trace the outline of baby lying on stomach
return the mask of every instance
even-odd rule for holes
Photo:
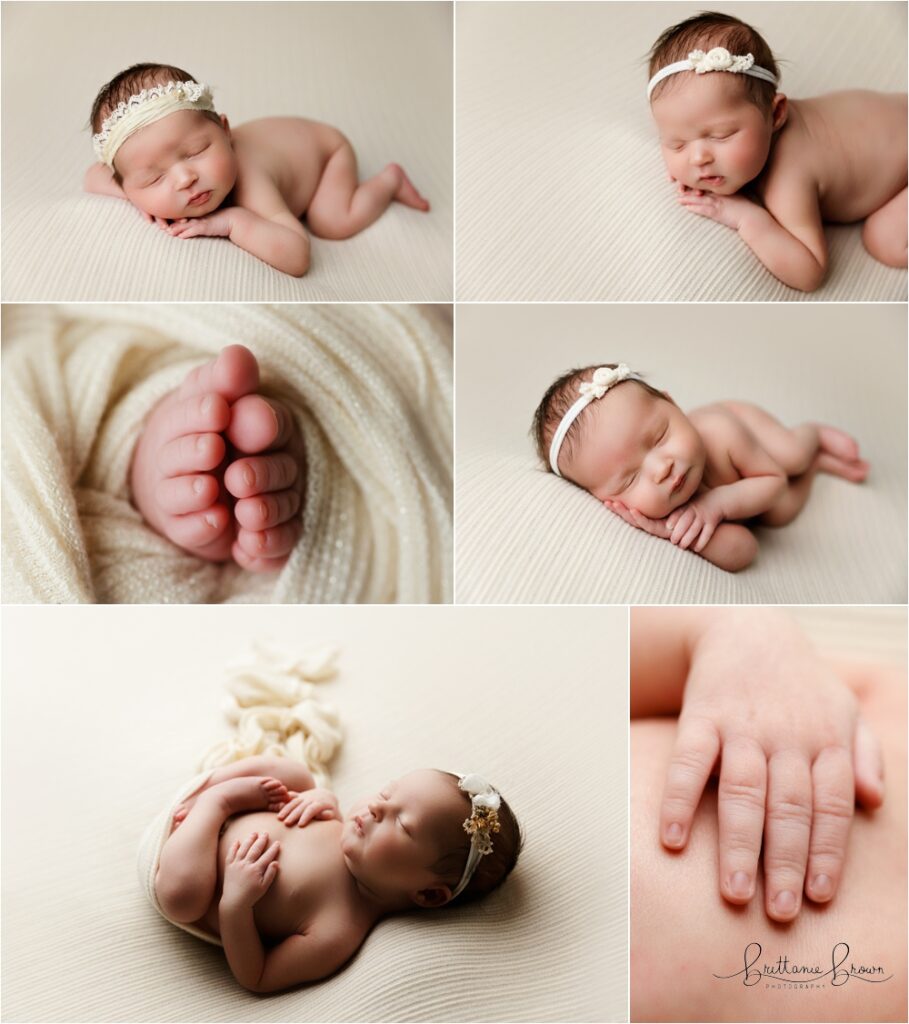
[[[869,470],[854,439],[837,428],[809,422],[787,429],[765,411],[748,403],[724,401],[683,413],[668,394],[652,387],[622,363],[569,371],[550,386],[536,411],[532,430],[540,457],[555,474],[581,486],[631,525],[697,553],[725,570],[736,571],[750,564],[758,550],[754,534],[736,521],[756,519],[765,526],[784,526],[793,520],[807,501],[815,474],[820,470],[854,482],[863,482]]]
[[[242,986],[261,994],[324,978],[347,963],[375,923],[386,915],[421,908],[436,908],[481,897],[500,885],[514,866],[522,846],[519,826],[505,800],[478,775],[459,776],[436,770],[414,771],[388,784],[374,796],[360,800],[346,817],[331,792],[315,788],[313,777],[303,765],[283,758],[253,757],[219,769],[174,813],[172,833],[161,849],[154,886],[159,909],[172,923],[191,925],[222,944],[231,970]]]
[[[430,208],[398,164],[390,164],[372,179],[359,183],[355,153],[346,138],[332,126],[300,118],[280,117],[256,120],[231,129],[227,117],[216,113],[209,88],[178,67],[139,63],[117,75],[101,89],[93,105],[91,119],[97,163],[86,172],[85,191],[126,198],[151,221],[175,237],[222,236],[279,270],[300,277],[310,268],[310,243],[300,219],[305,213],[310,230],[321,238],[340,239],[354,236],[376,220],[394,200],[424,212]]]
[[[692,17],[664,31],[651,50],[647,93],[670,180],[678,183],[678,201],[692,212],[715,220],[735,230],[771,273],[790,287],[805,291],[817,290],[826,275],[828,255],[822,222],[849,223],[865,219],[862,237],[869,254],[894,268],[907,266],[907,95],[851,90],[795,101],[776,91],[780,76],[771,50],[755,29],[731,16],[709,12]]]

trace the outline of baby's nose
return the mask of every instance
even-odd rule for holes
[[[176,176],[180,187],[186,187],[194,183],[197,179],[197,175],[189,165],[181,164],[176,171]]]
[[[697,144],[691,149],[692,157],[692,162],[697,166],[702,166],[712,161],[712,155],[708,147],[703,144]]]

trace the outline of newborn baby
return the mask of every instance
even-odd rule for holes
[[[399,165],[390,164],[372,179],[359,183],[355,153],[346,138],[334,127],[300,118],[264,118],[231,129],[226,116],[215,113],[210,90],[177,67],[140,63],[116,75],[97,95],[90,115],[97,163],[85,174],[85,191],[126,198],[146,217],[174,237],[218,236],[230,238],[236,245],[281,271],[299,277],[308,272],[311,244],[299,219],[305,214],[312,233],[327,239],[347,239],[372,224],[394,200],[422,211],[430,209]]]
[[[477,899],[500,885],[513,868],[522,846],[519,827],[507,804],[496,791],[476,775],[458,776],[435,770],[414,771],[394,781],[343,816],[332,793],[318,788],[305,766],[287,759],[254,757],[217,770],[174,814],[172,833],[161,848],[154,888],[161,912],[173,923],[191,925],[222,944],[230,967],[241,986],[262,994],[325,978],[349,961],[377,920],[389,914]]]
[[[255,356],[242,345],[227,346],[216,359],[190,372],[181,386],[163,399],[150,413],[134,451],[130,473],[131,497],[148,524],[179,547],[205,560],[221,562],[232,558],[243,568],[256,572],[280,570],[299,537],[304,486],[304,444],[292,415],[281,402],[258,395],[259,371]]]
[[[533,429],[539,456],[556,474],[582,487],[633,526],[696,552],[727,571],[736,571],[752,563],[758,546],[752,533],[736,521],[756,519],[764,525],[781,526],[793,521],[807,501],[814,475],[820,470],[857,483],[865,480],[870,466],[860,458],[857,441],[834,427],[810,423],[787,429],[759,407],[741,402],[719,402],[684,414],[667,393],[658,391],[622,363],[570,371],[550,386],[536,411]]]
[[[870,255],[891,267],[907,266],[907,95],[851,90],[803,100],[790,100],[778,90],[779,73],[771,50],[755,30],[732,16],[704,12],[666,30],[655,43],[650,56],[648,95],[670,181],[678,182],[678,200],[685,208],[733,228],[771,273],[792,288],[811,292],[821,285],[828,265],[823,221],[849,223],[865,219],[862,238]]]

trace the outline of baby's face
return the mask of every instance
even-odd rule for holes
[[[716,72],[700,75],[685,72],[674,76],[653,102],[651,109],[659,131],[661,149],[668,170],[674,179],[688,187],[722,195],[731,195],[758,176],[767,162],[773,134],[772,116],[764,113],[747,99],[742,83],[734,73]]]
[[[581,434],[565,474],[600,500],[615,499],[653,519],[663,518],[694,495],[702,479],[706,457],[702,439],[683,412],[673,402],[652,395],[632,381],[611,388],[603,398],[593,401],[581,415]]]
[[[181,109],[141,129],[127,139],[115,156],[115,167],[121,176],[123,189],[129,201],[145,213],[170,220],[201,216],[218,208],[233,188],[237,174],[237,164],[226,119],[219,125],[197,111]]]
[[[437,771],[414,771],[389,783],[376,794],[358,801],[344,823],[341,847],[348,869],[365,887],[383,897],[407,897],[417,902],[416,894],[440,885],[433,868],[445,850],[456,846],[464,837],[462,822],[469,814],[469,806],[448,777]]]

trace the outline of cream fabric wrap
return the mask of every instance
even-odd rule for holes
[[[215,768],[255,755],[269,755],[301,762],[309,768],[319,785],[328,786],[330,782],[328,766],[343,741],[339,717],[333,706],[322,701],[316,684],[335,678],[338,652],[331,648],[314,649],[302,655],[288,654],[261,643],[254,645],[252,660],[229,668],[226,686],[228,691],[224,711],[233,728],[232,738],[211,747],[201,759],[204,770],[179,788],[163,810],[153,820],[142,835],[138,853],[138,870],[140,883],[150,903],[167,920],[200,939],[218,945],[221,940],[192,925],[174,921],[167,916],[158,901],[155,882],[161,851],[172,831],[173,816],[178,807],[209,780]]]
[[[3,600],[7,602],[436,602],[451,599],[452,362],[449,323],[438,309],[409,306],[348,306],[170,305],[5,306],[3,324]],[[147,527],[129,499],[128,474],[132,451],[148,412],[194,368],[233,341],[248,345],[260,361],[263,391],[287,403],[304,434],[308,462],[302,538],[278,575],[248,575],[233,564],[215,565],[186,554]]]

